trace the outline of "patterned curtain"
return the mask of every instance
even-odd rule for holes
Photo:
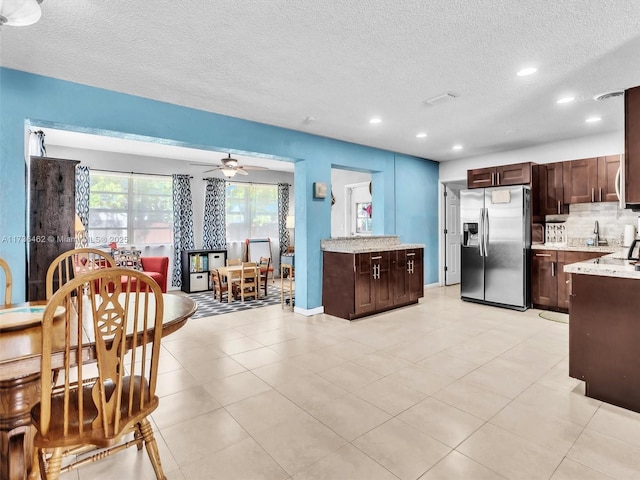
[[[290,242],[290,236],[289,231],[286,227],[286,220],[289,210],[289,184],[283,183],[278,183],[278,224],[279,232],[280,254],[284,254]]]
[[[172,176],[173,180],[173,207],[174,223],[173,227],[174,243],[174,262],[172,286],[180,287],[182,283],[182,278],[181,259],[182,251],[194,248],[193,218],[192,199],[190,184],[190,175],[173,174]]]
[[[76,233],[76,248],[83,248],[88,247],[88,237],[87,235],[89,223],[89,200],[90,182],[89,167],[80,165],[77,165],[75,169],[76,170],[75,183],[75,208],[76,214],[82,223],[84,231],[80,233]]]
[[[206,178],[207,183],[204,210],[203,235],[203,249],[226,249],[226,217],[225,212],[226,190],[226,183],[224,179],[214,178]]]
[[[31,131],[30,135],[29,144],[29,156],[38,156],[45,157],[47,156],[45,142],[45,133],[41,130],[36,131]]]

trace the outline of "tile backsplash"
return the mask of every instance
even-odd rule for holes
[[[564,220],[564,227],[568,241],[575,244],[594,237],[594,228],[596,219],[599,224],[600,238],[608,241],[609,245],[616,246],[621,245],[625,225],[629,224],[637,226],[640,212],[633,212],[629,209],[620,209],[617,203],[609,202],[598,203],[571,204],[569,215],[547,217],[547,222],[555,222]]]

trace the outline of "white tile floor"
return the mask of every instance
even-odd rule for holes
[[[423,479],[640,479],[640,415],[584,397],[582,383],[568,377],[568,325],[540,319],[535,309],[523,313],[463,302],[456,287],[428,289],[418,305],[352,322],[324,315],[302,317],[278,306],[189,321],[184,328],[164,339],[159,379],[160,408],[152,416],[166,477],[187,480],[302,479]],[[153,471],[144,451],[132,449],[62,476],[66,479],[154,479]]]

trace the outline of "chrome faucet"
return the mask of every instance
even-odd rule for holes
[[[594,228],[595,239],[594,237],[594,245],[597,246],[601,246],[608,245],[608,243],[606,239],[602,240],[600,239],[599,228],[599,223],[596,219],[595,223]]]

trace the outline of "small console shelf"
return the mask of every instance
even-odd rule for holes
[[[187,293],[211,290],[212,286],[209,279],[209,271],[213,269],[226,264],[226,258],[227,254],[226,250],[187,250],[182,252],[182,260],[181,264],[182,270],[182,290]]]

